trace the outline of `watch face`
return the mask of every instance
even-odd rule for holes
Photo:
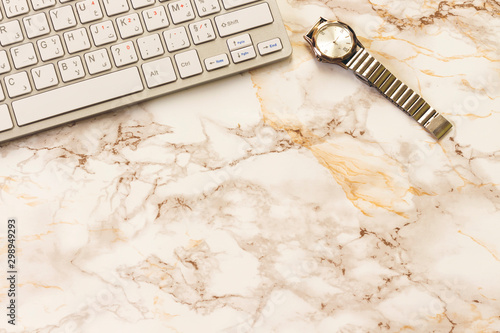
[[[328,57],[335,59],[341,59],[347,55],[353,50],[354,46],[354,41],[352,33],[346,28],[340,25],[334,23],[330,23],[320,28],[315,37],[316,45],[320,52]]]

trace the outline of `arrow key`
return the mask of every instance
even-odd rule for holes
[[[258,44],[258,48],[260,55],[264,55],[272,53],[280,50],[283,48],[282,45],[281,40],[278,38],[274,38],[276,39],[269,40]]]
[[[227,40],[227,44],[230,51],[232,51],[246,47],[252,45],[252,41],[250,36],[249,34],[245,34],[235,37],[231,38]]]
[[[209,71],[210,71],[224,67],[229,65],[229,60],[227,55],[225,54],[219,54],[221,55],[216,55],[216,56],[205,59],[205,66],[208,72]]]
[[[235,51],[230,52],[233,59],[234,63],[237,63],[249,60],[255,58],[256,56],[255,50],[253,46],[249,46]]]

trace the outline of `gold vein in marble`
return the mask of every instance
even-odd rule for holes
[[[493,250],[492,250],[485,244],[481,241],[467,234],[460,230],[459,229],[458,233],[467,237],[477,244],[482,247],[493,256],[493,257],[496,261],[500,261],[500,256]]]
[[[374,206],[408,219],[409,217],[406,213],[393,207],[398,203],[406,203],[404,196],[408,193],[416,196],[433,195],[416,189],[412,187],[404,188],[396,184],[392,176],[386,173],[382,168],[378,168],[353,156],[346,156],[345,152],[349,150],[328,142],[314,134],[297,121],[287,120],[287,124],[283,123],[267,110],[261,98],[259,97],[265,123],[278,131],[286,131],[294,143],[310,150],[320,164],[327,168],[335,180],[342,188],[346,196],[357,209],[367,216],[372,216],[369,210]],[[382,191],[383,195],[379,193],[369,193],[374,187]],[[352,146],[356,151],[359,147]],[[261,88],[254,82],[255,87]],[[378,158],[370,155],[370,158]]]

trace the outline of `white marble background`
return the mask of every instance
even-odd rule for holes
[[[500,332],[500,41],[500,4],[496,1],[365,1],[278,1],[294,47],[291,60],[112,113],[0,146],[0,219],[18,218],[19,252],[18,326],[9,327],[1,310],[0,332],[328,332]],[[301,36],[321,17],[341,20],[351,25],[370,52],[455,124],[455,131],[438,143],[393,105],[342,68],[316,63]],[[0,268],[6,261],[5,225],[2,221],[1,239]],[[7,280],[1,269],[1,308],[5,309]]]

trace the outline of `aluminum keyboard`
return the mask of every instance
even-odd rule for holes
[[[0,25],[0,142],[9,140],[107,111],[241,72],[286,58],[291,54],[292,50],[275,0],[136,0],[1,0]]]

